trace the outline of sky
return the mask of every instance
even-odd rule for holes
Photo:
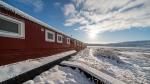
[[[15,7],[32,16],[54,27],[70,36],[86,43],[112,43],[128,41],[149,40],[150,40],[150,0],[2,0],[5,2]]]

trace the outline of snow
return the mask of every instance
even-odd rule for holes
[[[11,11],[27,19],[39,24],[47,28],[51,29],[60,33],[66,35],[66,34],[49,25],[33,17],[18,9],[0,0],[0,3],[1,7],[7,8],[6,9]],[[68,35],[67,34],[67,36],[68,36]]]
[[[105,49],[95,49],[97,50],[93,51],[93,55],[94,55],[98,57],[100,56],[101,59],[102,57],[105,58],[116,61],[116,62],[121,63],[122,62],[119,57],[118,55],[120,54],[116,52],[112,52],[111,50]]]
[[[50,56],[39,58],[35,59],[31,59],[15,63],[2,66],[0,66],[0,82],[1,82],[8,79],[16,76],[20,74],[24,73],[33,69],[39,67],[43,65],[59,59],[74,53],[77,51],[73,50],[70,50],[72,51],[69,51],[57,54]]]
[[[88,79],[87,79],[85,75],[77,69],[74,70],[68,67],[63,67],[56,65],[58,66],[52,67],[54,68],[50,69],[49,70],[44,72],[37,76],[32,80],[27,81],[22,84],[95,84],[92,82]]]
[[[75,62],[63,61],[61,64],[63,65],[75,67],[79,68],[93,76],[104,82],[106,84],[125,84],[125,83],[114,78],[102,72],[88,66],[83,63]]]
[[[84,50],[80,52],[71,59],[69,61],[81,63],[83,63],[90,67],[94,68],[115,78],[124,82],[128,84],[150,84],[150,49],[146,48],[127,48],[106,47],[100,48],[102,47],[89,47]]]

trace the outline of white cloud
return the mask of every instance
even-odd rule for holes
[[[64,9],[64,13],[66,16],[71,15],[73,15],[75,12],[76,14],[76,12],[75,8],[73,4],[69,4],[65,5]]]
[[[55,1],[54,6],[59,7],[61,4],[58,2],[56,2]]]
[[[82,3],[86,0],[72,0],[76,5],[74,6],[79,7],[81,4]]]
[[[37,12],[42,11],[44,4],[42,0],[21,0],[22,3],[32,6],[34,11]]]
[[[65,26],[73,26],[77,24],[80,24],[80,27],[74,30],[82,30],[87,32],[98,33],[108,31],[114,31],[127,29],[131,28],[144,27],[150,26],[150,0],[73,0],[73,2],[64,6],[64,14],[66,17]]]

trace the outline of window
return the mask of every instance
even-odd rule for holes
[[[0,13],[0,36],[6,37],[19,38],[24,38],[25,36],[24,22],[11,18],[7,16],[1,15]]]
[[[74,40],[74,45],[76,45],[76,40]]]
[[[67,44],[70,44],[70,38],[67,38]]]
[[[79,42],[77,40],[76,45],[79,46]]]
[[[45,32],[45,40],[49,42],[55,42],[55,33],[51,31],[47,30]]]
[[[57,34],[57,41],[58,43],[62,43],[63,42],[62,35]]]

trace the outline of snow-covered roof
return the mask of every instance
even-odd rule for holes
[[[21,16],[22,17],[34,22],[39,24],[45,27],[53,30],[65,35],[67,36],[69,36],[64,33],[49,25],[37,19],[22,11],[6,3],[2,1],[0,1],[0,6],[5,8],[6,9],[11,11]]]

